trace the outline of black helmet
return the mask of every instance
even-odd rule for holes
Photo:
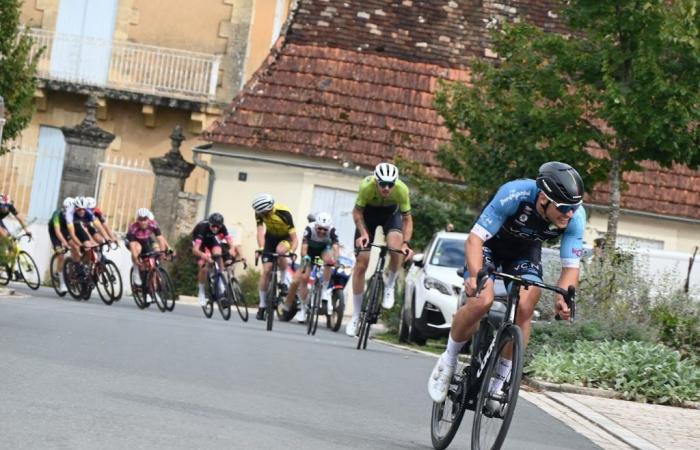
[[[211,225],[218,226],[222,226],[224,222],[224,218],[221,214],[217,213],[212,213],[208,218],[208,223]]]
[[[552,161],[544,164],[539,168],[539,173],[536,180],[537,187],[552,201],[557,203],[574,205],[582,202],[584,188],[582,179],[576,170],[569,165],[561,162]]]

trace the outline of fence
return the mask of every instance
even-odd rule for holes
[[[0,157],[0,192],[10,195],[17,210],[22,213],[26,213],[29,209],[32,191],[32,185],[37,157],[38,151],[20,148],[16,148]]]
[[[136,209],[143,207],[150,208],[154,186],[155,177],[148,161],[129,159],[122,157],[108,157],[106,161],[99,164],[95,196],[101,209],[106,216],[112,229],[116,232],[125,233],[130,225],[135,219]]]
[[[37,69],[38,77],[107,87],[117,89],[178,98],[211,100],[215,97],[221,56],[187,51],[121,41],[109,41],[79,36],[59,34],[45,29],[29,29],[29,34],[35,41],[34,50],[45,47],[44,52],[39,59]]]

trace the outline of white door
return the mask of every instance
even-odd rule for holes
[[[116,18],[118,0],[60,0],[55,39],[52,47],[51,68],[52,76],[70,81],[74,81],[101,86],[105,85],[108,77],[111,54],[111,46]]]
[[[65,141],[61,129],[44,126],[40,126],[39,139],[39,145],[34,172],[28,217],[35,218],[41,222],[48,222],[52,213],[57,206],[65,152]]]
[[[354,247],[353,243],[354,239],[355,227],[352,217],[352,211],[354,207],[357,194],[357,192],[318,186],[314,186],[311,212],[314,214],[321,212],[326,212],[330,213],[337,231],[341,245],[343,245],[343,254],[352,253]]]

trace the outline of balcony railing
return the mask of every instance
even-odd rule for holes
[[[159,47],[120,41],[109,41],[79,36],[59,34],[44,29],[30,29],[29,33],[35,40],[35,49],[46,47],[38,63],[38,76],[45,79],[56,80],[161,96],[191,100],[208,101],[215,97],[221,56]]]

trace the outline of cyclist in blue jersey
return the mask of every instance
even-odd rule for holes
[[[583,252],[583,237],[586,218],[585,210],[581,207],[583,196],[583,182],[578,172],[569,165],[559,162],[548,162],[541,166],[536,180],[520,179],[505,183],[483,209],[465,244],[466,265],[464,287],[468,300],[454,316],[446,350],[438,360],[428,380],[428,392],[435,402],[444,402],[460,350],[476,331],[480,320],[489,310],[494,299],[494,280],[487,281],[479,296],[475,297],[478,271],[486,264],[492,264],[506,273],[542,282],[541,250],[542,242],[561,237],[560,253],[562,268],[557,285],[565,289],[578,283],[580,258]],[[515,323],[521,328],[526,345],[530,334],[530,322],[541,293],[538,287],[521,290]],[[491,392],[500,391],[504,381],[509,376],[511,360],[499,357],[497,373],[490,386]],[[555,301],[555,310],[563,319],[568,319],[570,312],[563,298],[557,294]]]

